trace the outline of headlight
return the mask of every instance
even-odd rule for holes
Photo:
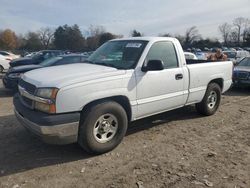
[[[14,78],[12,79],[19,78],[24,74],[22,73],[12,73],[7,76],[10,78]]]
[[[35,109],[45,112],[49,112],[50,111],[49,107],[50,105],[38,102],[35,102]]]
[[[55,104],[48,104],[37,102],[35,102],[35,109],[36,109],[43,112],[52,114],[55,113],[56,113],[56,108]]]
[[[52,99],[56,99],[56,97],[58,90],[57,88],[39,88],[41,89],[37,89],[36,94],[38,96],[43,98]]]
[[[56,96],[59,89],[55,88],[38,88],[36,92],[36,96],[41,97],[43,99],[51,99],[49,100],[53,102],[49,102],[35,102],[35,109],[36,109],[43,112],[50,113],[56,113],[56,103],[55,105],[56,100]]]

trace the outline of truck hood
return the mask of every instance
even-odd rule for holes
[[[115,76],[121,75],[126,73],[126,71],[124,70],[119,70],[115,68],[104,66],[85,63],[77,63],[79,64],[74,64],[66,65],[51,67],[47,67],[30,71],[26,73],[22,76],[22,79],[36,86],[37,87],[55,87],[60,88],[73,84],[81,83],[87,81],[104,78],[106,77]]]

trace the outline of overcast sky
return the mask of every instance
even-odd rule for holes
[[[105,27],[107,31],[128,36],[131,30],[135,29],[147,36],[155,36],[166,33],[176,33],[183,34],[188,27],[197,26],[203,37],[219,37],[218,25],[224,22],[230,22],[237,17],[246,17],[250,18],[250,0],[162,0],[0,0],[0,29],[10,28],[18,33],[24,33],[28,31],[35,31],[42,27],[51,27],[55,28],[60,25],[69,24],[78,24],[83,32],[87,30],[90,25],[100,25]]]

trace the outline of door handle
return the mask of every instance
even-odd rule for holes
[[[176,80],[180,80],[183,79],[183,74],[176,74],[175,77]]]

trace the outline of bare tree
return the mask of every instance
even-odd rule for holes
[[[39,40],[40,39],[44,49],[48,49],[51,43],[54,36],[54,30],[48,27],[44,28],[41,28],[38,32],[39,36]]]
[[[90,25],[88,31],[87,31],[90,36],[87,39],[87,45],[89,50],[94,50],[98,48],[99,47],[99,43],[100,37],[102,34],[106,33],[106,29],[102,26],[98,26]]]
[[[238,31],[234,30],[233,29],[230,33],[229,38],[231,44],[232,42],[232,45],[236,45],[238,42]]]
[[[201,39],[201,35],[200,35],[198,30],[196,26],[192,26],[192,27],[187,29],[185,34],[185,38],[184,43],[185,47],[190,47],[194,41],[196,41],[200,39]]]
[[[226,23],[223,24],[218,27],[218,28],[223,38],[224,42],[225,45],[228,46],[229,38],[231,32],[231,28],[232,26],[230,24]]]
[[[91,37],[92,36],[93,37],[98,36],[106,32],[106,29],[102,26],[98,26],[90,25],[89,27],[89,31],[88,31]]]
[[[243,25],[243,33],[242,31],[243,43],[245,41],[247,37],[250,33],[250,20],[246,18],[245,21],[245,23]]]
[[[182,46],[186,45],[184,44],[185,42],[185,37],[184,36],[179,34],[175,34],[174,37],[178,39]]]
[[[237,41],[238,45],[240,45],[242,32],[244,25],[247,19],[242,17],[237,17],[239,18],[235,18],[233,21],[233,25],[236,27],[237,33]]]

